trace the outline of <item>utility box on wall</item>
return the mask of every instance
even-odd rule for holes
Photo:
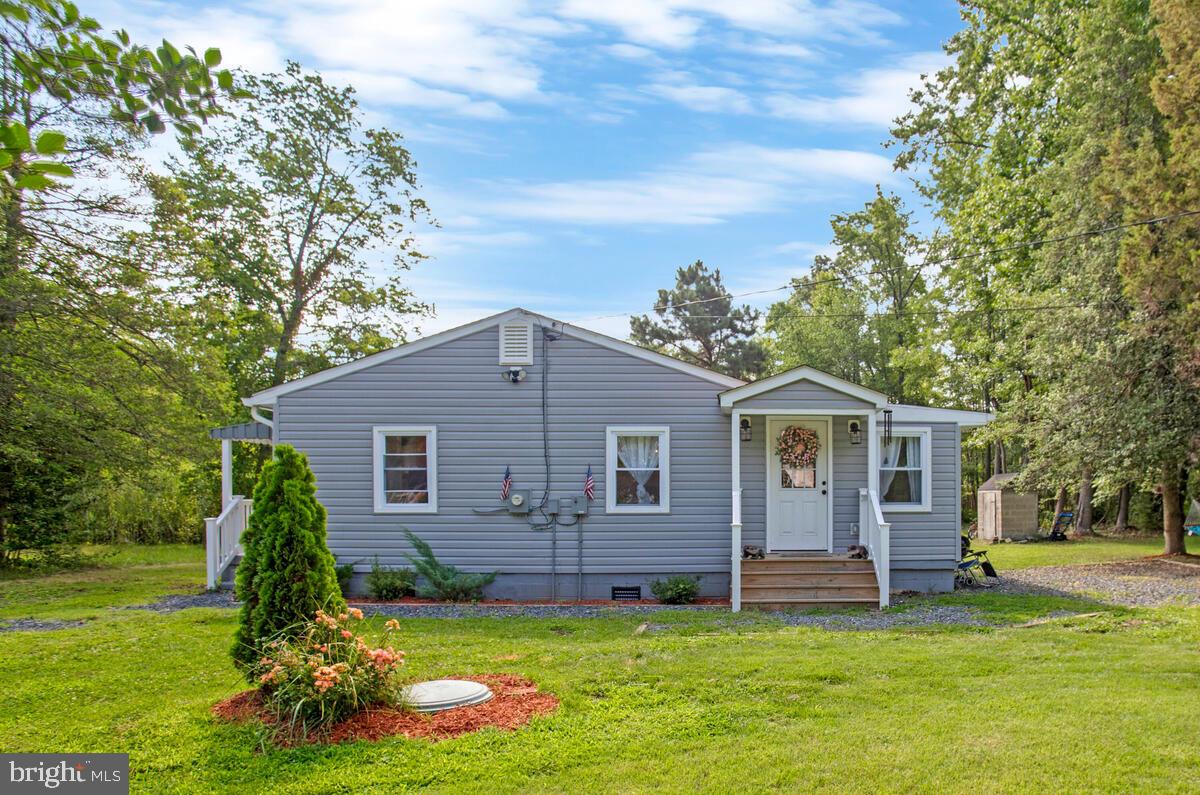
[[[1016,477],[1016,473],[1004,473],[992,477],[979,488],[977,501],[978,513],[978,538],[983,541],[992,542],[1006,540],[1022,540],[1038,537],[1038,499],[1036,493],[1019,492],[1012,488],[1011,481]]]

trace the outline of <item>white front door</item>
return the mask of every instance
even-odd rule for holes
[[[830,459],[828,419],[807,419],[767,418],[767,541],[769,551],[828,551],[832,550]],[[788,428],[796,426],[814,431],[819,441],[818,452],[809,467],[783,466],[778,449],[779,436]]]

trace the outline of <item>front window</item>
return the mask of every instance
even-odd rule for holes
[[[665,427],[640,427],[608,428],[607,436],[606,511],[616,513],[666,513],[669,508],[669,430]]]
[[[374,429],[374,495],[375,511],[380,513],[399,512],[436,512],[436,429],[432,427],[406,427],[383,427]]]
[[[928,429],[897,429],[887,443],[880,437],[879,491],[881,506],[884,510],[930,510],[930,434]]]

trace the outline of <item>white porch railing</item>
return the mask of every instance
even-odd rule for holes
[[[879,605],[882,609],[890,604],[890,524],[884,520],[877,492],[864,488],[860,488],[859,543],[867,548],[876,573],[879,590]]]
[[[240,495],[233,495],[219,517],[206,519],[206,545],[207,587],[212,590],[218,587],[223,573],[235,557],[242,554],[240,539],[247,525],[252,508],[253,501]]]

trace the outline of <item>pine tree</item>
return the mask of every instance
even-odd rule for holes
[[[326,546],[326,509],[315,499],[315,477],[304,456],[288,444],[275,447],[272,460],[265,465],[254,493],[253,511],[242,540],[244,555],[236,574],[236,596],[242,602],[232,655],[238,666],[247,667],[257,659],[263,641],[314,615],[317,609],[336,611],[344,604],[337,582],[334,559]]]
[[[757,377],[766,369],[765,347],[754,337],[760,313],[746,304],[735,309],[730,294],[723,284],[719,268],[710,272],[703,262],[698,260],[692,265],[678,269],[674,290],[659,290],[655,309],[659,322],[646,315],[631,318],[631,341],[702,367],[747,380]]]

